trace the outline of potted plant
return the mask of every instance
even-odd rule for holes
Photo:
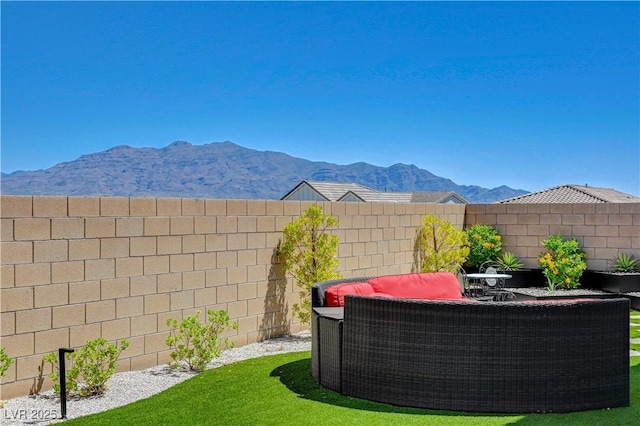
[[[575,239],[566,240],[560,235],[556,235],[549,237],[541,243],[548,250],[541,254],[538,259],[540,265],[543,273],[547,280],[547,288],[552,291],[560,289],[574,289],[580,286],[580,278],[586,268],[586,254],[580,249],[578,241]]]
[[[502,248],[502,239],[497,229],[490,225],[476,224],[465,230],[469,253],[465,265],[469,270],[480,267],[481,265],[496,261],[501,254]]]
[[[597,282],[602,290],[613,293],[625,293],[640,292],[640,260],[636,258],[631,254],[624,252],[619,252],[613,260],[613,265],[609,271],[591,271],[589,275],[592,281]]]

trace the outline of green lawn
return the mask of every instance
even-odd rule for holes
[[[249,360],[207,371],[150,398],[113,410],[64,422],[70,425],[101,425],[110,426],[122,424],[173,425],[388,425],[545,425],[636,425],[640,416],[640,358],[633,358],[631,362],[631,407],[566,414],[497,415],[459,413],[403,408],[346,397],[321,387],[310,377],[310,352],[297,353],[278,355]]]
[[[317,385],[310,375],[310,352],[302,352],[271,356],[245,361],[206,371],[159,394],[123,407],[85,417],[67,421],[64,425],[101,425],[110,426],[122,424],[171,425],[424,425],[637,425],[640,418],[640,357],[631,358],[631,407],[564,414],[493,415],[402,408],[343,396]],[[632,327],[632,334],[640,332],[640,327]],[[631,314],[640,315],[636,310]]]

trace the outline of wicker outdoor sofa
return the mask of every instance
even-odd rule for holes
[[[312,375],[319,384],[345,395],[401,406],[458,411],[504,413],[568,412],[628,406],[630,402],[629,385],[629,301],[625,298],[531,302],[481,302],[455,297],[451,300],[412,299],[344,293],[342,307],[327,307],[327,290],[337,285],[347,289],[364,285],[372,278],[361,277],[317,283],[312,287]],[[388,281],[407,275],[384,277]]]

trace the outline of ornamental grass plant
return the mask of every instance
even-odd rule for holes
[[[615,258],[614,261],[614,265],[612,271],[618,273],[633,273],[640,272],[640,260],[633,257],[633,255],[624,252],[620,252]]]

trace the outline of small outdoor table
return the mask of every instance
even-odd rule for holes
[[[504,291],[505,281],[508,279],[512,278],[512,275],[499,273],[467,273],[467,278],[479,280],[482,283],[483,293],[487,293],[487,289],[491,293],[493,293],[493,300],[498,301],[513,299],[514,297],[512,293]]]

